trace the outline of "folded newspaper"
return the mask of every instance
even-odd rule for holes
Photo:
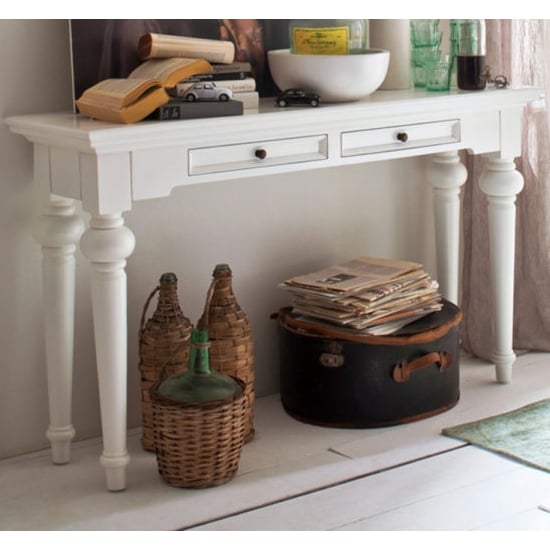
[[[443,305],[437,281],[433,280],[424,270],[421,263],[370,257],[360,257],[344,263],[288,279],[279,285],[293,295],[292,305],[294,314],[339,326],[347,329],[370,334],[383,335],[392,334],[404,326],[428,314],[441,309]]]

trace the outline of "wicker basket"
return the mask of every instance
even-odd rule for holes
[[[184,403],[164,397],[158,391],[161,381],[157,382],[150,390],[152,406],[154,429],[154,443],[159,474],[170,485],[183,488],[205,488],[223,484],[231,480],[236,474],[245,436],[245,427],[247,415],[247,405],[243,381],[236,379],[242,389],[233,399],[196,403]]]
[[[157,381],[187,369],[189,357],[190,339],[192,327],[190,320],[184,316],[179,303],[177,292],[177,279],[174,273],[166,273],[161,276],[159,284],[150,294],[144,305],[141,320],[139,336],[139,366],[141,377],[142,429],[142,447],[148,451],[154,451],[152,409],[150,398],[150,389]],[[150,302],[158,291],[158,305],[152,316],[145,323],[145,318]]]
[[[251,441],[254,433],[253,420],[253,408],[255,399],[254,384],[254,366],[253,343],[251,327],[247,316],[238,303],[232,288],[232,272],[227,264],[220,264],[215,267],[213,274],[213,291],[208,309],[208,325],[211,342],[210,353],[210,360],[212,369],[223,374],[240,379],[245,383],[245,391],[247,411],[245,442]]]

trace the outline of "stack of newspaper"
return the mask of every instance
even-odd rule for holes
[[[279,286],[293,294],[292,304],[293,313],[318,322],[333,324],[345,329],[375,335],[386,335],[394,333],[404,326],[428,314],[441,309],[443,305],[437,282],[431,278],[420,263],[369,257],[360,257],[344,263],[288,279]]]

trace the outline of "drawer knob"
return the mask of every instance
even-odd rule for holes
[[[398,132],[397,135],[397,139],[400,141],[404,143],[408,141],[408,134],[405,132]]]
[[[267,155],[267,152],[264,150],[266,149],[257,149],[255,152],[255,156],[259,159],[265,159]]]

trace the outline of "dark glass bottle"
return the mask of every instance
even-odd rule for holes
[[[457,87],[457,59],[458,51],[459,29],[459,25],[461,20],[457,19],[450,19],[450,54],[452,62],[451,75],[451,79],[450,83],[452,89]]]
[[[464,90],[483,90],[486,86],[486,45],[485,24],[485,20],[459,20],[458,25],[457,75],[457,88]]]
[[[159,387],[159,394],[179,402],[192,403],[199,403],[231,399],[241,390],[240,386],[233,378],[211,370],[209,355],[210,344],[207,329],[201,328],[193,328],[191,336],[191,346],[188,370],[184,373],[172,376],[163,381]]]

